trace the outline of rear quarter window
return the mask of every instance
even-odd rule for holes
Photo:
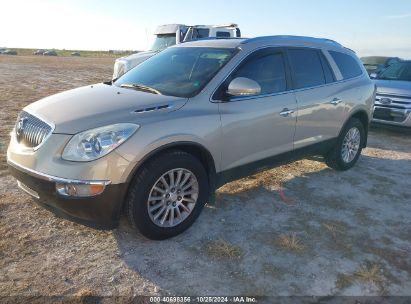
[[[362,74],[362,70],[357,61],[351,56],[347,54],[335,51],[329,51],[330,54],[334,60],[338,67],[342,75],[344,80],[347,79],[353,78],[361,75]]]

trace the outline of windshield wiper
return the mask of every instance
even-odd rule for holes
[[[155,94],[161,95],[163,94],[159,91],[155,89],[148,86],[143,85],[139,84],[121,84],[120,87],[129,88],[138,90]]]

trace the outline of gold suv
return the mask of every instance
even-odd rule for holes
[[[124,210],[130,221],[147,238],[162,239],[179,234],[190,226],[197,218],[206,202],[212,200],[215,189],[227,182],[288,161],[314,154],[323,155],[328,165],[339,170],[346,170],[354,165],[366,145],[368,128],[375,94],[375,87],[355,53],[332,40],[290,36],[274,36],[248,39],[212,39],[186,43],[166,49],[136,67],[115,81],[83,87],[48,97],[27,106],[18,117],[7,153],[8,164],[20,187],[57,215],[100,228],[114,228]]]

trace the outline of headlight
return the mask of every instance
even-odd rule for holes
[[[120,123],[89,130],[79,133],[73,136],[64,149],[62,156],[63,159],[73,161],[91,161],[100,158],[109,153],[124,142],[137,131],[140,126],[135,124],[127,123]]]

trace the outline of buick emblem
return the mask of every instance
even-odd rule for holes
[[[392,99],[388,98],[381,98],[380,101],[381,104],[386,105],[390,104],[392,103]]]
[[[27,119],[27,117],[23,117],[22,119],[21,117],[17,123],[16,128],[16,132],[17,136],[19,136],[23,133]]]

